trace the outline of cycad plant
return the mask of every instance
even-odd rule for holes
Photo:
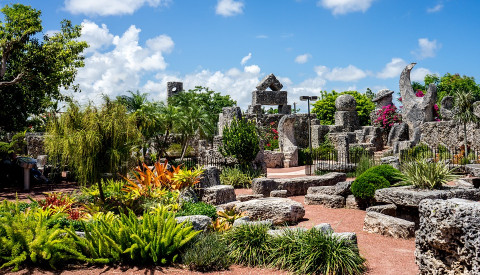
[[[454,112],[454,120],[463,124],[464,139],[465,153],[465,158],[469,157],[468,156],[467,137],[467,123],[478,122],[478,117],[474,113],[473,108],[473,104],[475,100],[474,95],[471,91],[456,91],[454,98],[455,105]]]

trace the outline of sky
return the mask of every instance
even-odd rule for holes
[[[148,93],[151,100],[165,100],[167,81],[182,81],[186,90],[202,86],[232,97],[244,111],[250,103],[252,92],[263,77],[271,73],[275,74],[288,92],[289,103],[306,111],[306,103],[298,100],[301,95],[319,95],[320,90],[335,91],[356,90],[363,93],[368,87],[375,93],[382,89],[389,89],[397,92],[400,73],[409,62],[418,63],[412,72],[412,80],[422,82],[425,74],[457,73],[473,77],[480,83],[480,37],[478,33],[480,29],[480,1],[476,0],[223,0],[33,0],[11,1],[0,0],[0,4],[21,3],[42,11],[42,19],[45,35],[59,30],[62,18],[83,26],[81,39],[87,41],[90,46],[85,52],[85,67],[79,69],[76,80],[82,92],[63,91],[73,95],[80,102],[100,102],[102,95],[116,96],[125,94],[128,90]]]

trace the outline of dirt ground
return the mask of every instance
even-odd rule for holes
[[[415,239],[402,240],[369,233],[363,231],[363,222],[365,215],[365,211],[348,209],[331,209],[316,205],[305,205],[303,196],[289,197],[303,204],[307,213],[304,218],[297,226],[309,228],[321,223],[330,223],[335,232],[356,232],[360,254],[366,258],[369,269],[367,275],[403,275],[418,274],[418,269],[415,263]],[[24,270],[10,274],[64,274],[69,275],[92,274],[146,274],[150,275],[159,274],[203,274],[176,267],[161,268],[113,267],[94,267],[78,266],[67,270],[52,272],[38,269]],[[76,189],[76,184],[65,183],[35,187],[32,192],[26,193],[14,188],[6,188],[0,189],[0,200],[6,199],[15,200],[16,196],[21,200],[28,200],[29,196],[36,199],[44,198],[42,192],[58,191],[65,192],[70,192]],[[251,274],[267,275],[274,274],[288,274],[287,272],[276,270],[233,266],[227,271],[207,273],[210,274],[230,274],[235,275],[240,274],[244,275]],[[280,169],[269,170],[269,177],[295,177],[302,176],[299,168]],[[251,189],[237,189],[236,194],[251,194]]]

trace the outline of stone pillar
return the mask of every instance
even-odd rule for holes
[[[183,91],[183,82],[167,82],[167,98],[168,98]]]
[[[337,149],[338,147],[338,161],[346,163],[350,162],[349,161],[349,142],[348,135],[339,135],[338,138]]]
[[[231,122],[235,119],[241,119],[242,117],[242,113],[240,107],[236,106],[232,107],[226,107],[222,108],[222,113],[219,114],[219,120],[217,125],[219,134],[221,137],[223,134],[223,130],[225,126],[229,126]]]
[[[337,110],[335,113],[335,125],[342,127],[344,132],[352,132],[360,128],[358,117],[356,110],[356,102],[354,97],[348,94],[344,94],[337,97],[335,104]]]

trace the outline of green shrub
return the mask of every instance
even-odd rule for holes
[[[181,216],[200,215],[204,215],[209,217],[213,220],[214,220],[218,217],[217,212],[215,206],[208,204],[204,202],[199,202],[195,203],[191,202],[185,202],[182,206],[181,210],[176,213],[177,217]]]
[[[203,272],[224,270],[228,269],[232,262],[231,258],[228,255],[229,251],[228,246],[223,238],[217,233],[205,233],[197,236],[195,240],[191,242],[182,254],[182,262],[189,267],[190,270]]]
[[[370,168],[365,172],[371,172],[383,177],[384,178],[391,184],[395,183],[401,180],[402,180],[402,175],[400,171],[387,164],[382,164],[384,165],[375,166]]]
[[[74,238],[76,243],[86,255],[109,263],[138,264],[147,264],[164,265],[170,263],[175,262],[178,257],[181,248],[200,232],[194,231],[191,226],[187,226],[186,222],[178,224],[175,219],[174,213],[166,210],[162,206],[149,213],[145,212],[140,220],[131,210],[128,215],[122,214],[115,216],[110,212],[106,214],[97,215],[93,222],[85,226],[85,238],[78,237],[72,229],[67,229],[68,234]]]
[[[69,228],[71,225],[75,231],[83,231],[84,229],[84,221],[78,220],[74,220],[68,219],[64,217],[60,217],[62,218],[51,220],[48,224],[49,228],[52,228],[56,226],[57,225],[59,225],[59,228]]]
[[[370,157],[372,154],[364,148],[363,147],[355,146],[357,147],[353,147],[349,148],[349,161],[352,163],[358,163],[362,157],[363,158]]]
[[[249,266],[259,266],[264,265],[269,252],[268,241],[270,237],[268,234],[269,227],[265,225],[257,225],[246,224],[232,228],[234,229],[227,231],[224,235],[224,239],[229,243],[230,255],[234,263]]]
[[[268,261],[271,267],[282,269],[301,274],[361,274],[366,270],[365,259],[360,256],[357,245],[346,239],[334,236],[317,229],[313,228],[307,231],[299,230],[286,230],[284,234],[278,236],[271,239],[270,244],[270,253],[268,257]]]
[[[361,175],[355,179],[356,180],[352,183],[351,190],[355,197],[367,200],[373,198],[377,189],[385,188],[390,187],[390,183],[383,177],[375,173],[370,172],[366,172]]]
[[[51,210],[43,210],[40,208],[29,209],[24,212],[19,211],[18,203],[11,203],[4,200],[0,212],[0,269],[4,269],[9,267],[14,266],[13,271],[18,270],[20,266],[48,266],[54,269],[68,262],[75,261],[99,262],[88,259],[85,255],[78,251],[74,241],[67,235],[65,230],[61,229],[59,224],[52,227],[48,225],[64,216],[64,214],[58,213],[49,217]]]
[[[224,127],[223,134],[222,144],[220,148],[220,151],[223,155],[236,158],[242,167],[248,167],[255,159],[260,150],[259,145],[260,140],[255,121],[242,119],[234,119],[230,124]]]
[[[232,168],[228,167],[225,167],[222,171],[220,175],[220,180],[223,185],[231,185],[235,188],[249,188],[251,185],[252,179],[248,173],[245,173],[240,169],[236,167]]]
[[[403,163],[401,169],[404,175],[403,183],[406,184],[412,185],[419,188],[437,189],[442,187],[442,185],[457,178],[456,174],[454,176],[455,168],[450,170],[448,164],[442,161],[436,162],[431,162],[424,159],[420,159],[415,161]]]

